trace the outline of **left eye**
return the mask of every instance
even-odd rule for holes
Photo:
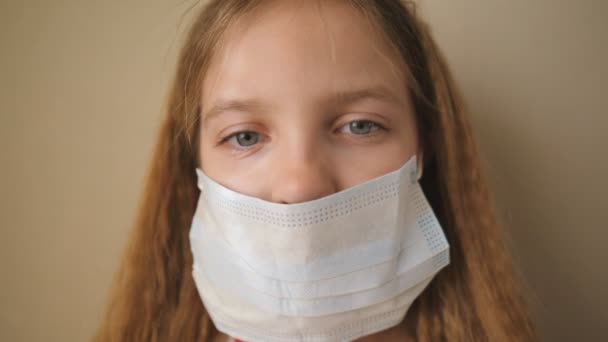
[[[356,135],[366,135],[371,133],[381,128],[379,125],[371,121],[357,120],[358,121],[353,121],[347,124],[342,127],[341,131],[344,132]]]

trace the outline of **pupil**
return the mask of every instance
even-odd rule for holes
[[[356,134],[366,134],[370,132],[371,128],[371,122],[356,121],[351,123],[351,131]]]
[[[237,136],[237,141],[239,145],[244,146],[249,146],[253,145],[258,142],[257,141],[257,136],[255,133],[251,132],[242,132],[244,133],[239,133]]]

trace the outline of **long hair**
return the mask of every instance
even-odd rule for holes
[[[476,142],[461,96],[450,73],[446,62],[431,36],[428,26],[418,18],[413,3],[397,0],[345,0],[362,12],[387,39],[406,65],[410,95],[413,101],[421,144],[424,152],[422,187],[444,230],[450,245],[451,263],[437,275],[412,305],[402,324],[414,341],[532,341],[538,339],[528,311],[519,278],[503,239]],[[195,169],[199,164],[198,155],[201,82],[213,53],[221,43],[222,35],[231,24],[264,1],[260,0],[213,0],[207,2],[193,22],[180,54],[175,78],[168,98],[166,116],[162,124],[138,215],[122,265],[117,275],[115,286],[106,316],[96,336],[96,341],[209,341],[217,332],[199,297],[192,278],[192,259],[188,235],[198,196]]]

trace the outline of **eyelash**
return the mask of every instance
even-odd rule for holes
[[[360,134],[352,133],[353,136],[357,136],[358,138],[362,138],[371,136],[372,135],[377,131],[381,129],[385,129],[383,126],[376,122],[369,120],[354,120],[342,125],[339,129],[339,131],[342,131],[342,129],[348,127],[350,128],[350,125],[357,123],[365,125],[371,124],[373,126],[371,127],[372,131],[370,133],[364,134]]]
[[[351,124],[356,123],[370,124],[373,125],[373,129],[370,133],[366,134],[357,134],[351,133],[350,135],[354,136],[358,139],[363,139],[368,138],[376,134],[381,130],[386,131],[387,129],[382,125],[374,121],[370,120],[353,120],[339,127],[338,131],[340,131],[346,127],[348,128]],[[221,138],[218,145],[226,144],[230,140],[237,137],[240,134],[246,133],[250,133],[257,134],[261,136],[261,134],[252,130],[241,130],[243,131],[238,131]],[[246,151],[252,149],[260,143],[256,141],[256,143],[250,146],[239,146],[238,143],[233,144],[233,149],[236,150]]]

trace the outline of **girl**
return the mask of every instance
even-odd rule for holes
[[[195,20],[183,47],[140,213],[105,322],[97,335],[98,341],[228,341],[234,338],[249,341],[528,341],[536,338],[511,262],[502,241],[471,128],[460,97],[446,65],[425,24],[415,16],[413,4],[397,0],[367,1],[357,0],[313,1],[210,0]]]

